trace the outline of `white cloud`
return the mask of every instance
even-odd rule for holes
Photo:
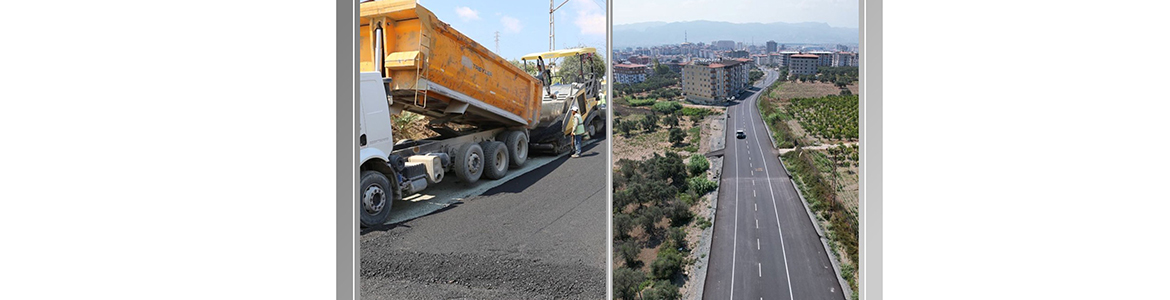
[[[455,7],[455,12],[459,17],[462,20],[466,22],[477,20],[481,20],[480,19],[478,12],[468,7],[459,6]]]
[[[506,32],[513,33],[517,33],[521,31],[523,27],[519,19],[504,15],[499,19],[504,28]]]
[[[580,30],[581,35],[591,35],[604,37],[606,34],[606,13],[600,6],[591,0],[578,0],[573,2],[573,10],[576,10],[576,16],[573,22]]]

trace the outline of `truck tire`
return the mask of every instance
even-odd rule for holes
[[[509,163],[512,168],[521,168],[526,161],[529,151],[528,152],[529,142],[528,137],[526,133],[522,131],[511,131],[506,134],[506,138],[503,140],[508,153]]]
[[[605,134],[605,127],[606,123],[602,117],[596,117],[591,124],[591,133],[590,135],[591,139],[600,139],[599,135],[604,136]]]
[[[484,172],[483,176],[493,180],[503,178],[509,168],[509,155],[504,143],[499,141],[489,141],[481,143],[484,153]]]
[[[393,183],[396,181],[387,177],[378,171],[366,170],[361,173],[359,195],[357,206],[359,212],[361,225],[366,227],[380,225],[386,222],[392,207],[393,201],[401,198],[400,192]]]
[[[484,167],[484,157],[482,147],[476,143],[466,143],[458,148],[455,159],[454,167],[457,177],[467,184],[475,183],[482,175]]]

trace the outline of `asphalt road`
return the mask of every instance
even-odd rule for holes
[[[757,111],[756,101],[759,89],[729,107],[722,175],[708,268],[703,294],[703,299],[844,299],[838,280],[818,235],[801,201],[777,159],[778,153],[772,146],[767,130]],[[778,72],[768,71],[764,80],[757,88],[764,88],[778,77]],[[746,139],[737,139],[734,132],[743,128]]]
[[[609,165],[603,141],[583,147],[583,158],[562,157],[476,196],[467,198],[444,209],[409,221],[364,230],[361,237],[361,299],[603,299],[606,293],[607,221],[606,175]]]

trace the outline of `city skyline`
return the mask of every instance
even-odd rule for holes
[[[657,0],[614,0],[613,26],[649,22],[673,22],[699,20],[705,20],[738,23],[766,23],[779,22],[794,23],[813,22],[824,23],[834,27],[859,28],[859,10],[858,1],[830,0],[826,1],[788,0],[761,1],[753,0],[689,0],[679,1]]]

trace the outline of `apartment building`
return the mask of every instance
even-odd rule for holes
[[[637,56],[633,56],[628,58],[629,62],[633,64],[649,65],[651,60],[650,56],[643,55],[639,55]]]
[[[816,55],[818,57],[817,66],[833,66],[833,64],[835,53],[830,51],[813,51],[808,54]]]
[[[817,73],[817,68],[821,59],[818,55],[810,54],[795,54],[790,56],[789,60],[790,64],[788,67],[790,75],[811,75]]]
[[[838,52],[834,54],[832,66],[838,67],[847,66],[859,66],[858,53],[850,52]]]
[[[617,83],[627,84],[640,83],[645,81],[650,72],[650,68],[646,65],[642,64],[618,64],[613,66],[614,81]]]
[[[750,64],[740,60],[721,60],[716,62],[697,62],[683,67],[683,93],[688,101],[699,103],[719,103],[744,91],[750,83],[748,81],[748,73],[750,69]],[[750,62],[749,58],[744,60]]]

